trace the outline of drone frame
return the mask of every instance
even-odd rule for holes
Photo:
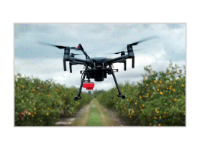
[[[70,73],[72,73],[72,65],[82,64],[82,65],[86,66],[85,70],[80,72],[82,75],[83,73],[83,78],[81,78],[81,83],[78,94],[74,99],[75,100],[81,99],[81,92],[83,85],[84,79],[85,81],[85,76],[89,74],[89,72],[94,71],[105,71],[106,74],[112,74],[113,77],[118,91],[118,95],[116,96],[123,98],[121,99],[125,99],[125,98],[124,94],[123,96],[120,90],[113,70],[116,70],[118,73],[118,69],[112,69],[112,64],[115,63],[124,63],[124,70],[126,70],[126,59],[132,58],[132,68],[134,68],[135,60],[135,58],[132,46],[131,44],[127,45],[127,50],[128,54],[126,55],[125,56],[125,52],[121,52],[121,55],[122,56],[111,59],[113,58],[108,58],[103,61],[102,60],[102,64],[103,68],[99,69],[95,66],[95,62],[91,59],[90,58],[84,50],[81,44],[79,44],[79,45],[77,48],[73,47],[66,47],[64,48],[64,52],[63,61],[64,71],[67,71],[66,61],[69,61],[69,65]],[[70,57],[70,49],[81,50],[84,54],[86,56],[86,60],[78,58],[76,58],[73,56],[71,55]],[[89,69],[89,65],[90,67],[91,65],[95,67]],[[89,80],[87,81],[90,81],[90,77]],[[108,68],[106,67],[109,66]]]
[[[69,65],[70,73],[72,73],[72,65],[81,65],[79,64],[86,66],[85,70],[80,72],[83,76],[83,79],[81,76],[81,83],[78,94],[74,99],[75,100],[81,99],[81,92],[83,85],[83,83],[85,80],[86,75],[88,79],[88,82],[90,82],[90,78],[94,78],[95,81],[102,81],[107,77],[107,73],[110,74],[112,74],[114,80],[118,91],[118,95],[117,96],[122,98],[123,99],[127,98],[121,93],[121,92],[118,85],[117,80],[115,76],[114,71],[115,70],[118,72],[118,69],[113,69],[112,68],[113,63],[124,63],[124,71],[126,71],[126,59],[132,59],[132,68],[136,67],[135,66],[135,58],[132,46],[134,46],[142,42],[149,40],[153,38],[157,38],[157,36],[154,36],[147,38],[127,45],[127,53],[129,54],[125,54],[125,51],[123,51],[115,53],[116,54],[122,53],[120,57],[112,58],[104,58],[102,57],[90,58],[86,52],[84,50],[81,44],[80,44],[76,47],[61,46],[44,43],[43,44],[47,45],[54,46],[60,49],[64,49],[63,63],[63,67],[64,71],[68,71],[67,70],[66,62],[69,61]],[[75,58],[74,55],[78,55],[76,54],[70,53],[71,48],[73,50],[78,50],[83,52],[83,53],[86,57],[86,59]]]

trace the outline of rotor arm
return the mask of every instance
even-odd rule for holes
[[[86,59],[87,60],[78,58],[70,57],[69,60],[70,61],[83,64],[84,62],[84,64],[88,64],[92,62],[91,61]]]
[[[129,57],[128,55],[124,55],[122,56],[111,59],[110,59],[106,62],[111,63],[123,62],[125,62],[123,61]]]
[[[90,60],[90,58],[84,50],[81,44],[78,45],[78,46],[81,51],[83,52],[86,57],[87,60],[89,58]]]

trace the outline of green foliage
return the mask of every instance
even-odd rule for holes
[[[75,87],[68,88],[63,85],[54,83],[52,80],[41,81],[41,80],[37,78],[23,77],[20,73],[15,76],[15,126],[51,126],[55,125],[55,122],[59,120],[59,117],[64,116],[66,117],[74,115],[76,111],[84,105],[90,102],[93,97],[83,92],[81,95],[81,101],[74,101],[74,96],[77,95],[78,91]]]
[[[87,124],[87,126],[102,126],[101,117],[101,116],[96,106],[97,105],[97,101],[96,98],[93,102],[92,107],[90,109],[89,116]]]
[[[123,85],[120,85],[120,89],[122,93],[126,95],[126,99],[122,99],[117,97],[118,92],[116,88],[113,88],[107,92],[100,94],[97,98],[101,104],[109,108],[115,108],[119,116],[123,118],[127,123],[127,125],[138,125],[147,126],[151,125],[174,126],[185,126],[185,71],[182,75],[182,70],[178,70],[179,66],[172,67],[172,61],[169,66],[166,70],[166,72],[160,72],[152,71],[151,66],[143,67],[147,74],[142,75],[144,79],[136,84],[127,82]],[[179,79],[175,79],[178,75]]]
[[[96,97],[100,94],[106,91],[102,90],[94,90],[93,93],[94,97]]]
[[[92,95],[91,91],[88,91],[88,95]]]

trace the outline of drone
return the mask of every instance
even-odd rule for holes
[[[66,61],[67,62],[68,60],[69,64],[70,73],[72,73],[72,65],[84,65],[85,70],[81,70],[80,72],[81,76],[81,83],[78,94],[74,99],[76,101],[80,99],[81,99],[81,93],[82,87],[86,88],[86,90],[93,90],[94,86],[94,83],[90,82],[90,78],[95,80],[93,81],[100,82],[104,81],[104,78],[107,78],[107,74],[112,75],[118,91],[118,95],[117,96],[122,98],[123,99],[127,98],[123,95],[122,94],[119,88],[114,72],[118,72],[118,69],[113,69],[112,67],[114,63],[124,63],[124,71],[126,71],[126,59],[132,59],[132,68],[135,68],[135,57],[133,49],[133,45],[134,46],[142,42],[155,38],[155,36],[153,37],[147,38],[127,45],[127,51],[123,51],[114,53],[115,54],[121,54],[121,56],[120,57],[112,58],[100,57],[90,58],[86,52],[83,48],[81,44],[80,44],[76,47],[62,46],[58,45],[54,45],[40,42],[42,44],[53,46],[64,50],[63,63],[63,67],[64,71],[67,71]],[[76,58],[75,55],[80,55],[78,54],[70,53],[70,50],[73,50],[80,51],[85,55],[86,59],[84,59]],[[89,80],[85,80],[86,77]]]

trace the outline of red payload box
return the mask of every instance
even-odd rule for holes
[[[83,83],[83,88],[86,88],[86,90],[93,90],[94,86],[94,83]]]

